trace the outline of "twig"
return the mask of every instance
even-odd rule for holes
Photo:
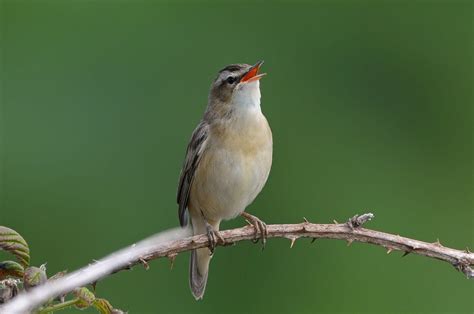
[[[51,306],[42,309],[37,313],[40,314],[45,314],[52,313],[52,312],[68,308],[69,307],[73,306],[81,301],[79,298],[74,298],[74,299],[60,303],[55,304]]]
[[[0,313],[7,313],[11,314],[24,313],[40,306],[48,300],[71,291],[75,288],[96,282],[100,279],[123,269],[128,269],[137,264],[147,265],[148,261],[162,257],[169,257],[172,261],[178,253],[208,246],[208,239],[206,235],[190,236],[190,229],[173,229],[153,236],[129,247],[112,254],[93,264],[80,269],[70,274],[20,294],[0,309]],[[268,238],[288,238],[292,244],[301,237],[316,239],[322,238],[346,240],[349,244],[355,241],[377,245],[386,248],[388,253],[395,250],[421,255],[441,260],[449,263],[470,278],[474,278],[474,272],[471,267],[474,263],[474,253],[443,247],[439,242],[429,243],[360,227],[373,217],[372,213],[352,217],[348,222],[341,224],[313,224],[306,220],[299,224],[280,224],[268,225]],[[255,231],[251,225],[244,227],[219,232],[228,244],[254,239]]]

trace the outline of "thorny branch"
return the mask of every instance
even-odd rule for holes
[[[206,235],[190,236],[190,229],[173,229],[151,237],[131,246],[114,253],[90,265],[80,269],[64,277],[35,288],[14,298],[0,309],[0,313],[24,313],[40,306],[51,298],[68,292],[78,287],[93,283],[111,274],[124,269],[128,269],[137,264],[141,264],[148,268],[148,261],[166,256],[173,262],[178,253],[208,246],[208,239]],[[355,241],[372,244],[384,247],[389,253],[395,250],[403,251],[405,255],[411,253],[433,258],[447,262],[466,275],[467,278],[474,278],[474,269],[470,266],[474,265],[474,254],[467,249],[463,251],[445,247],[438,241],[429,243],[378,231],[362,228],[362,225],[373,218],[373,213],[354,216],[345,223],[323,224],[313,224],[304,219],[304,222],[297,224],[278,224],[268,225],[268,238],[288,238],[291,242],[291,247],[298,238],[312,238],[313,240],[322,238],[346,240],[350,244]],[[225,245],[231,244],[241,241],[254,239],[256,230],[251,226],[243,227],[219,232],[226,241]]]

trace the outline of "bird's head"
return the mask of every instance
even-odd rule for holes
[[[259,70],[264,61],[259,61],[253,66],[246,64],[231,64],[220,70],[217,77],[212,83],[209,98],[209,103],[217,103],[228,106],[238,106],[242,107],[249,106],[260,105],[260,96],[259,81],[266,73],[260,74]]]

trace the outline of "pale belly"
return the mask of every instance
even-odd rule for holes
[[[200,162],[191,191],[191,200],[193,209],[200,209],[207,219],[217,221],[231,219],[242,213],[245,209],[256,197],[262,189],[269,175],[272,161],[272,146],[271,133],[262,135],[261,140],[247,145],[255,145],[249,149],[242,149],[242,144],[237,146],[241,149],[234,149],[236,143],[221,143],[210,148]]]

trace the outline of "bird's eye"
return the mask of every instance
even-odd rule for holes
[[[227,83],[232,84],[236,81],[236,78],[232,76],[230,76],[226,79]]]

